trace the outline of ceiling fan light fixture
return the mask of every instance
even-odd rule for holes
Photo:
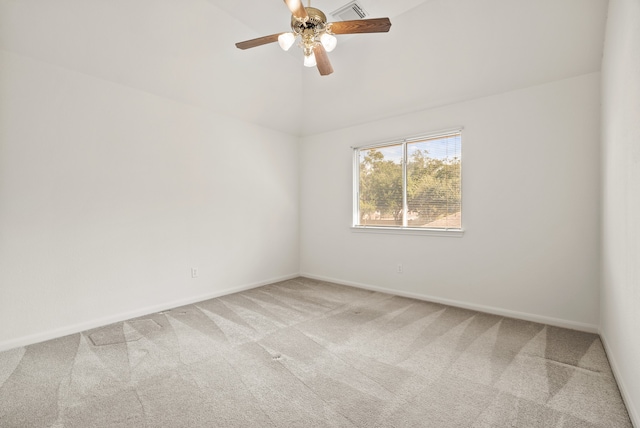
[[[317,64],[316,60],[315,55],[312,51],[309,55],[305,55],[304,60],[304,66],[309,67],[315,67]]]
[[[323,46],[327,52],[330,52],[334,50],[337,44],[337,38],[331,34],[324,32],[320,38],[320,40]]]
[[[278,41],[279,45],[284,51],[288,51],[295,42],[296,36],[294,33],[288,32],[289,33],[284,33],[279,35],[278,37]]]

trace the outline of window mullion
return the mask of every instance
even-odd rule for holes
[[[403,207],[402,223],[403,228],[408,226],[408,217],[407,194],[407,144],[406,140],[402,142],[403,147],[402,170],[402,174],[403,190],[402,188],[403,201],[402,205]]]
[[[353,214],[352,225],[359,225],[361,217],[360,212],[360,191],[361,193],[360,184],[360,158],[359,160],[360,152],[358,149],[353,149],[353,171],[354,171],[352,184],[355,196],[353,203]]]

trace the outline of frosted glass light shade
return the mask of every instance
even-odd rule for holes
[[[332,35],[327,33],[323,33],[320,40],[323,46],[327,52],[330,52],[334,50],[337,44],[337,39],[336,37]]]
[[[309,55],[304,57],[304,66],[309,67],[313,67],[317,65],[315,55],[313,52]]]
[[[296,38],[295,34],[290,32],[288,33],[284,33],[279,35],[278,38],[278,42],[280,46],[284,51],[288,51],[294,43]]]

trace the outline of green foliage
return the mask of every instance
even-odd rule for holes
[[[376,212],[383,217],[393,217],[396,221],[401,218],[403,198],[402,193],[402,166],[390,160],[385,160],[383,154],[376,150],[368,150],[364,158],[360,163],[360,211],[363,219],[376,217]]]
[[[419,224],[425,224],[443,217],[460,211],[461,203],[461,189],[460,174],[461,162],[459,158],[445,159],[430,157],[427,150],[416,150],[407,162],[407,208]],[[360,161],[360,213],[364,224],[368,219],[383,218],[393,218],[395,223],[402,224],[402,164],[385,158],[383,154],[376,149],[366,150]]]

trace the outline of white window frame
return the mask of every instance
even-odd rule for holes
[[[462,237],[464,233],[463,223],[460,228],[435,228],[413,227],[407,226],[407,209],[406,174],[407,144],[418,141],[443,137],[454,134],[462,134],[463,127],[456,128],[427,133],[402,139],[394,140],[354,147],[352,147],[353,159],[353,203],[351,228],[353,232],[358,232],[388,234],[404,234],[458,237]],[[360,166],[360,162],[359,155],[360,151],[390,146],[394,145],[402,145],[403,157],[402,165],[403,209],[405,213],[402,226],[360,225],[359,200]],[[461,172],[461,211],[463,199],[462,192],[463,187],[462,180],[462,169]],[[463,215],[461,220],[465,220]]]

